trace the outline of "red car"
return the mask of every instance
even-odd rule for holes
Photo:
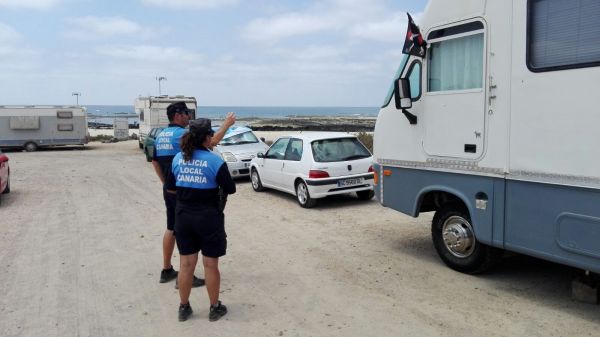
[[[8,157],[0,151],[0,195],[5,194],[10,192],[10,172],[9,165],[8,161],[9,161]]]

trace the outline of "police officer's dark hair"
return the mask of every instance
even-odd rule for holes
[[[191,131],[186,133],[186,134],[182,136],[181,141],[180,147],[185,161],[191,161],[194,150],[198,149],[203,147],[203,144],[209,135],[209,132],[193,132]]]
[[[189,110],[185,102],[176,102],[169,105],[166,110],[167,110],[167,116],[169,121],[172,122],[174,118],[177,113],[189,113]]]

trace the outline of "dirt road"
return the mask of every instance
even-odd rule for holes
[[[600,307],[574,302],[569,298],[572,269],[521,256],[510,257],[493,273],[475,277],[454,272],[443,265],[435,253],[430,239],[429,216],[413,219],[382,207],[375,201],[361,202],[350,196],[329,199],[310,210],[299,208],[293,196],[271,191],[256,194],[247,180],[238,182],[238,193],[230,197],[226,212],[226,226],[229,236],[228,254],[221,261],[223,301],[231,311],[219,322],[208,323],[208,299],[204,288],[193,290],[191,300],[195,312],[190,321],[177,322],[178,295],[173,283],[158,284],[161,265],[161,243],[165,220],[161,189],[158,180],[134,141],[114,144],[92,144],[84,150],[47,150],[34,153],[8,152],[13,173],[11,194],[4,196],[0,209],[0,336],[391,336],[598,336],[600,329]]]

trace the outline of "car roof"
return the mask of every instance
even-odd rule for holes
[[[349,133],[343,132],[332,132],[310,131],[299,131],[301,132],[282,135],[277,139],[284,138],[296,138],[304,140],[310,142],[317,140],[333,139],[338,138],[356,138],[356,136]]]

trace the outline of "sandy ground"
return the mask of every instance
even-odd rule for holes
[[[600,328],[600,307],[574,302],[569,298],[572,269],[522,256],[509,257],[495,272],[480,276],[469,276],[447,269],[438,258],[431,243],[429,229],[430,215],[414,219],[382,207],[376,201],[362,202],[349,195],[324,200],[317,208],[308,210],[299,207],[293,196],[273,191],[255,193],[248,181],[238,181],[238,193],[230,197],[226,212],[226,225],[229,243],[227,255],[221,259],[222,287],[221,298],[231,311],[219,322],[208,323],[208,301],[204,288],[194,289],[190,300],[195,312],[189,322],[177,322],[178,295],[173,283],[158,284],[161,265],[161,243],[165,219],[160,183],[134,141],[111,144],[92,143],[83,150],[55,149],[32,153],[9,152],[12,175],[11,193],[3,196],[0,214],[0,336],[391,336],[597,336]],[[173,261],[178,266],[178,255]]]

